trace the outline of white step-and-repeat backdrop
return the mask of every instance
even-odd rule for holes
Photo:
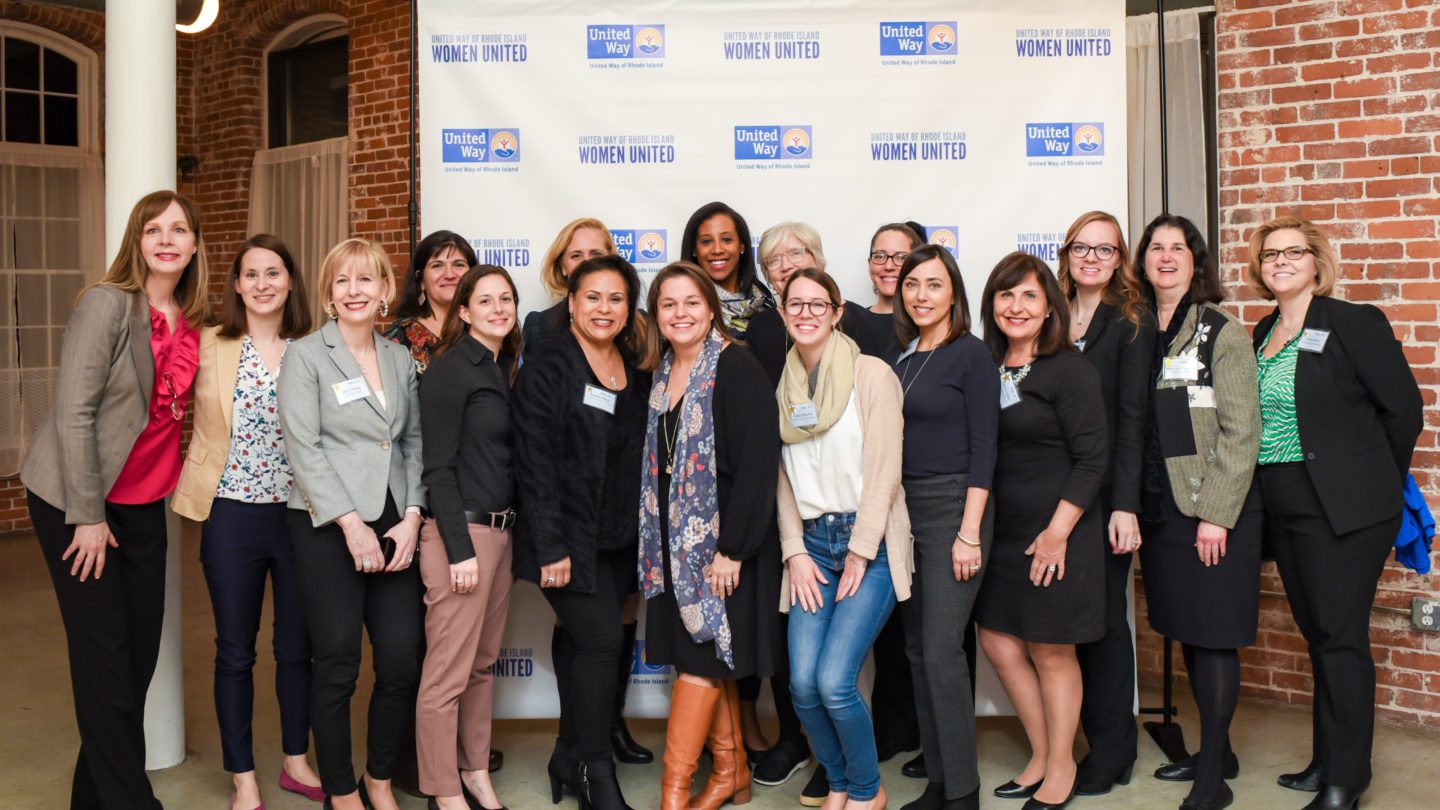
[[[680,237],[689,214],[708,201],[725,200],[745,217],[754,236],[784,219],[808,222],[820,231],[829,265],[847,297],[868,305],[874,299],[864,262],[870,236],[881,223],[910,219],[926,225],[928,238],[956,253],[976,315],[985,278],[1000,256],[1020,248],[1053,263],[1066,226],[1087,209],[1109,210],[1126,221],[1124,9],[1121,0],[970,0],[963,2],[612,0],[603,4],[506,0],[419,0],[422,230],[453,229],[470,239],[482,261],[506,266],[517,279],[524,312],[550,305],[537,272],[558,228],[577,217],[599,217],[612,231],[620,251],[648,277],[679,256]],[[549,654],[552,612],[533,586],[517,584],[501,663],[495,714],[501,717],[554,717],[556,704]],[[665,716],[671,674],[645,665],[640,641],[629,691],[630,714]],[[1009,713],[1002,689],[982,661],[979,712]]]

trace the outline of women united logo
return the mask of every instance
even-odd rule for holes
[[[734,157],[738,161],[808,160],[813,157],[813,135],[811,125],[750,125],[734,127]]]

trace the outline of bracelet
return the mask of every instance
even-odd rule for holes
[[[956,539],[968,546],[977,548],[981,546],[981,543],[977,541],[972,541],[957,531]]]
[[[855,563],[859,565],[863,568],[867,567],[869,560],[859,555],[852,551],[847,551],[846,560],[846,564]]]

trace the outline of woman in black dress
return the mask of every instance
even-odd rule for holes
[[[780,553],[775,507],[780,451],[777,405],[763,370],[748,349],[733,343],[723,321],[715,285],[694,265],[679,261],[662,270],[651,284],[648,301],[666,348],[650,394],[640,511],[641,591],[647,599],[647,660],[653,665],[674,665],[679,673],[672,694],[666,742],[662,808],[715,810],[727,801],[739,804],[750,800],[750,779],[739,721],[735,678],[751,675],[767,678],[777,670],[783,655],[779,617]],[[704,792],[690,799],[691,780],[707,737],[715,766]]]
[[[1031,760],[1017,778],[994,792],[1004,798],[1028,797],[1027,810],[1065,806],[1074,794],[1076,770],[1073,749],[1083,689],[1074,645],[1095,641],[1105,634],[1104,529],[1096,500],[1110,457],[1099,373],[1069,344],[1069,313],[1053,275],[1040,259],[1017,251],[1003,258],[989,276],[982,301],[985,340],[1001,370],[999,456],[994,477],[995,539],[976,612],[981,644],[997,671],[1023,725],[1032,749]]]
[[[1154,365],[1143,470],[1142,505],[1144,543],[1140,552],[1150,624],[1158,634],[1180,642],[1201,722],[1200,753],[1156,770],[1157,779],[1195,782],[1181,807],[1185,810],[1217,810],[1234,801],[1225,780],[1238,774],[1238,761],[1230,750],[1228,730],[1238,699],[1240,680],[1238,648],[1254,644],[1258,622],[1260,554],[1263,504],[1253,476],[1261,440],[1256,360],[1248,334],[1237,319],[1217,305],[1225,295],[1202,235],[1187,218],[1164,214],[1151,222],[1137,243],[1135,263],[1145,298],[1154,305],[1159,330]]]
[[[1117,220],[1108,213],[1093,210],[1079,217],[1068,229],[1058,262],[1057,281],[1068,302],[1071,316],[1070,339],[1100,373],[1111,440],[1111,463],[1098,498],[1103,525],[1107,528],[1110,554],[1106,555],[1106,631],[1103,639],[1076,647],[1085,688],[1080,721],[1091,750],[1079,766],[1076,793],[1082,796],[1107,794],[1116,783],[1128,784],[1137,752],[1138,735],[1135,720],[1135,658],[1127,598],[1133,552],[1139,547],[1140,479],[1151,366],[1156,338],[1153,317],[1142,302],[1128,263],[1128,252]]]
[[[649,374],[637,366],[644,349],[636,344],[633,318],[639,294],[639,277],[631,264],[618,256],[606,256],[584,261],[569,277],[567,312],[570,326],[526,353],[512,401],[519,513],[513,543],[515,577],[538,583],[573,643],[573,655],[557,664],[569,674],[557,678],[562,714],[571,718],[573,739],[567,739],[564,727],[548,768],[555,802],[564,784],[580,797],[581,805],[613,810],[626,806],[615,777],[610,740],[622,635],[621,605],[634,588],[637,502]]]

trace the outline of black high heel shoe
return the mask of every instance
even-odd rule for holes
[[[1320,790],[1319,795],[1306,806],[1303,810],[1351,810],[1359,807],[1359,800],[1365,788],[1357,788],[1333,786],[1327,786]]]
[[[1215,797],[1208,799],[1202,799],[1187,797],[1180,806],[1180,810],[1222,810],[1233,804],[1234,797],[1230,788],[1222,781],[1220,787],[1220,791]]]
[[[577,793],[578,778],[570,747],[558,737],[547,766],[547,771],[551,789],[552,804],[559,804],[565,792]]]
[[[614,761],[607,759],[590,762],[582,761],[577,763],[576,770],[577,779],[576,790],[581,810],[633,810],[625,801],[616,777]]]
[[[1076,778],[1075,795],[1083,797],[1109,794],[1116,785],[1128,785],[1133,775],[1134,762],[1119,768],[1096,766],[1082,762],[1079,767]]]
[[[1008,799],[1029,799],[1039,790],[1043,780],[1030,785],[1022,785],[1012,780],[992,790],[994,795],[999,798]]]
[[[1041,801],[1033,797],[1029,798],[1022,807],[1022,810],[1062,810],[1070,804],[1076,794],[1073,782],[1070,792],[1062,802],[1056,803],[1050,803]]]
[[[1153,774],[1155,778],[1166,781],[1194,781],[1198,768],[1198,753],[1189,756],[1182,760],[1159,767]],[[1228,780],[1237,778],[1239,771],[1238,757],[1232,752],[1225,755],[1223,778]]]
[[[1305,792],[1318,792],[1324,785],[1324,769],[1320,764],[1312,760],[1305,768],[1298,772],[1281,774],[1277,780],[1277,784],[1288,789]]]

